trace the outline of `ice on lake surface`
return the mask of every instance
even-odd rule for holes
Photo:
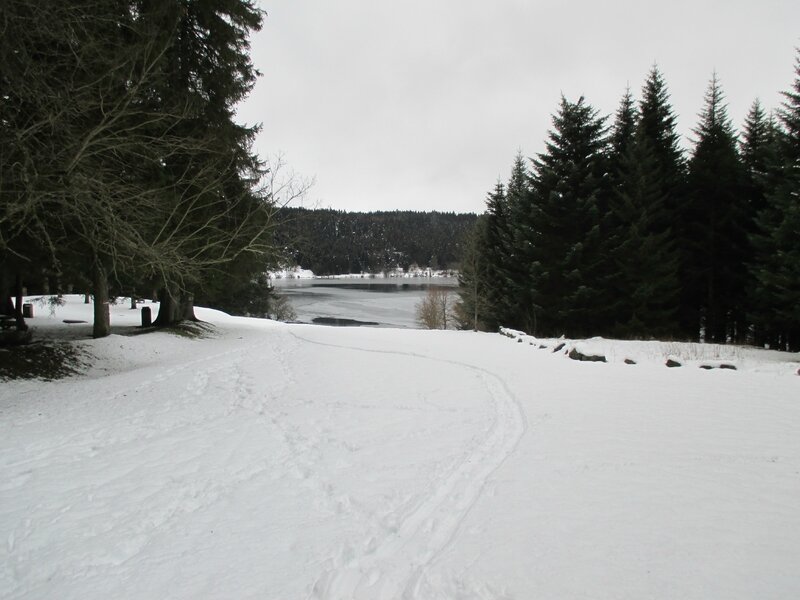
[[[415,308],[430,287],[445,286],[457,293],[458,278],[353,278],[278,279],[273,282],[276,290],[285,295],[297,313],[297,321],[311,323],[315,320],[333,325],[333,320],[350,321],[352,325],[367,324],[385,327],[410,328],[421,328],[415,318]]]

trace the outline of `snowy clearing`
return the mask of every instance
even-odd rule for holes
[[[476,333],[287,325],[197,309],[198,316],[215,326],[204,340],[162,332],[75,341],[95,362],[83,374],[56,381],[5,381],[0,384],[0,598],[120,599],[124,598],[393,599],[670,598],[783,599],[800,597],[800,387],[799,356],[753,349],[599,340],[569,342],[553,353],[559,341]],[[90,324],[64,324],[62,319],[89,320],[89,308],[73,296],[51,316],[41,307],[31,325],[53,337],[85,338]],[[112,308],[112,325],[138,324],[139,313],[121,305]],[[562,352],[603,353],[608,364],[571,361]],[[708,361],[733,362],[738,370],[697,368]],[[665,368],[665,354],[683,359],[682,368]]]

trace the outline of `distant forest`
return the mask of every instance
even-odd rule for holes
[[[319,275],[367,272],[379,272],[400,267],[407,269],[414,264],[435,269],[453,269],[458,267],[467,235],[477,220],[477,215],[436,212],[395,211],[389,212],[348,212],[326,209],[284,208],[281,212],[281,223],[277,232],[277,241],[290,261]]]

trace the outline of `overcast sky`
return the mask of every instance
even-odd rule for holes
[[[572,101],[582,95],[604,114],[612,114],[628,84],[637,98],[650,67],[656,62],[666,79],[686,149],[691,148],[691,136],[712,71],[718,72],[735,126],[739,127],[753,100],[758,96],[766,108],[776,108],[794,79],[795,48],[800,46],[800,0],[563,1],[513,0],[260,0],[268,14],[264,29],[252,38],[252,57],[263,76],[239,113],[241,120],[264,124],[255,149],[262,157],[283,153],[291,168],[317,180],[305,205],[350,210],[390,210],[399,209],[483,212],[486,194],[498,178],[507,179],[517,148],[530,157],[541,151],[561,93]]]

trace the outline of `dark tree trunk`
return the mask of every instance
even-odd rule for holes
[[[180,314],[182,320],[197,321],[198,320],[194,313],[194,299],[192,294],[182,294],[180,301]]]
[[[786,341],[785,347],[788,352],[800,352],[800,328],[790,328],[785,337]]]
[[[14,302],[12,296],[12,288],[10,278],[8,271],[4,265],[0,265],[0,314],[9,316],[13,316],[15,312]]]
[[[9,316],[13,316],[15,314],[14,301],[9,291],[5,290],[0,297],[0,314]]]
[[[191,294],[183,294],[163,288],[159,293],[159,298],[160,302],[158,315],[153,325],[157,327],[164,327],[171,326],[185,320],[196,321],[198,320],[194,314],[193,297]]]
[[[166,288],[162,288],[158,293],[159,307],[158,313],[153,325],[157,327],[165,327],[170,326],[177,322],[177,303]]]
[[[105,337],[110,335],[110,322],[109,309],[108,284],[105,271],[99,263],[95,262],[92,273],[93,281],[94,309],[93,336],[95,338]]]

